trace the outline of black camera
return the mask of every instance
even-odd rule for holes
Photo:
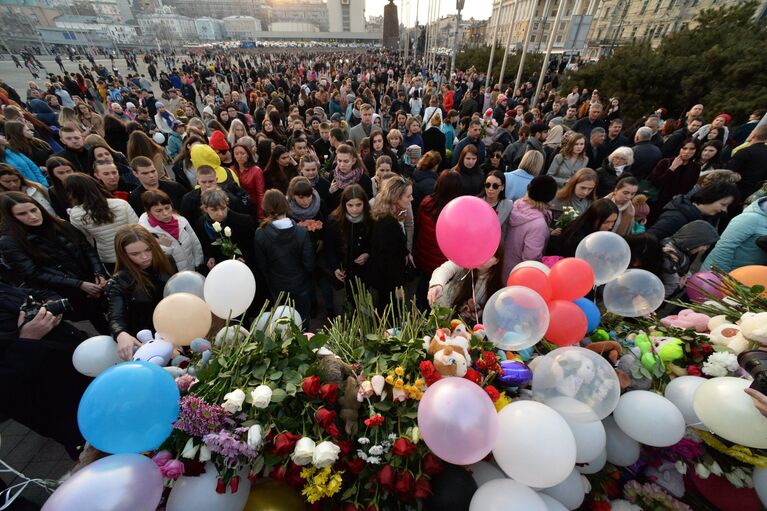
[[[32,296],[28,296],[20,309],[24,314],[24,323],[31,321],[37,314],[41,307],[45,307],[48,312],[55,316],[72,311],[73,309],[68,299],[52,300],[46,303],[42,303],[36,300]]]
[[[753,382],[749,387],[767,395],[767,352],[759,350],[744,351],[738,355],[738,362],[741,367],[753,377]]]

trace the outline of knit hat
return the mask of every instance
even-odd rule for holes
[[[126,109],[130,109],[135,108],[135,104],[131,102],[127,102],[126,105]]]
[[[174,130],[178,128],[179,127],[184,126],[184,123],[178,120],[174,120],[172,124],[172,127]]]
[[[225,136],[222,132],[218,130],[214,130],[211,134],[208,145],[215,150],[220,152],[224,152],[229,150],[229,146]]]
[[[342,119],[341,114],[339,113],[335,113],[331,116],[330,120],[333,121],[341,121]]]
[[[209,105],[208,105],[203,108],[203,114],[209,114],[210,116],[214,116],[214,112],[212,107]]]
[[[535,177],[528,186],[527,195],[530,199],[536,202],[542,202],[547,203],[553,200],[556,195],[558,187],[556,182],[553,177],[547,175]]]
[[[636,212],[634,216],[636,221],[640,222],[646,219],[650,212],[650,207],[647,201],[647,197],[642,194],[638,194],[632,199],[632,203]]]
[[[155,108],[160,109],[160,108],[164,108],[165,106],[161,101],[157,101],[155,104]]]
[[[720,117],[725,119],[725,124],[728,124],[731,120],[732,119],[731,115],[724,113],[720,113],[722,114],[718,114],[714,119],[719,118],[721,118]]]
[[[506,95],[502,94],[500,94],[497,99],[497,104],[499,104],[508,99]]]
[[[712,245],[718,241],[719,236],[715,228],[709,223],[703,220],[696,220],[685,225],[681,228],[671,237],[671,241],[680,249],[686,251],[692,250],[699,247],[707,245]]]
[[[422,151],[420,146],[414,144],[414,145],[407,147],[406,152],[408,156],[411,160],[414,159],[418,159],[421,157]]]

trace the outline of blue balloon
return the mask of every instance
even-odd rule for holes
[[[173,430],[173,423],[178,419],[180,393],[174,380],[167,371],[156,365],[139,361],[132,361],[113,366],[99,375],[87,388],[80,402],[78,412],[78,424],[83,437],[95,448],[111,454],[137,453],[157,449]]]
[[[601,315],[599,309],[594,302],[586,298],[580,298],[573,301],[584,313],[587,319],[587,332],[590,333],[594,331],[599,325],[601,319]]]

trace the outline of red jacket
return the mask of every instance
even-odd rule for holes
[[[255,207],[258,218],[263,218],[262,202],[265,191],[265,180],[262,170],[257,166],[251,166],[246,168],[238,174],[240,185],[249,195]]]
[[[454,94],[455,94],[453,90],[449,90],[445,92],[443,99],[443,104],[445,115],[453,108],[454,98]]]
[[[439,248],[436,237],[436,220],[431,216],[432,204],[432,196],[427,196],[422,202],[418,209],[416,221],[416,227],[417,235],[414,244],[413,254],[415,263],[417,267],[429,275],[438,267],[446,261],[446,257]]]

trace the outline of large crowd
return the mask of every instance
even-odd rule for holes
[[[308,329],[309,321],[337,315],[353,302],[356,281],[374,291],[381,308],[391,300],[413,298],[423,310],[435,304],[453,307],[467,321],[481,320],[482,304],[505,283],[512,268],[522,261],[573,256],[580,241],[590,233],[609,230],[626,238],[632,251],[631,267],[646,269],[662,278],[668,298],[681,295],[692,267],[729,269],[767,262],[767,127],[762,109],[740,122],[697,103],[678,118],[661,108],[634,122],[622,118],[621,100],[590,89],[557,90],[558,75],[549,74],[538,99],[531,81],[517,89],[485,85],[484,74],[471,67],[448,79],[442,67],[431,74],[393,55],[379,52],[290,54],[220,52],[201,56],[146,56],[147,75],[138,72],[135,56],[128,56],[129,74],[91,60],[68,72],[59,57],[57,70],[17,91],[1,80],[0,192],[3,356],[3,409],[32,425],[41,411],[22,397],[33,393],[40,371],[63,372],[59,364],[86,335],[38,305],[64,297],[63,319],[90,322],[96,332],[113,336],[123,359],[131,358],[139,330],[152,329],[152,313],[170,276],[179,271],[206,273],[225,259],[238,258],[251,268],[259,284],[252,314],[283,292],[290,296]],[[495,255],[471,277],[442,254],[436,239],[436,220],[449,201],[464,195],[478,196],[497,212],[502,238]],[[75,419],[64,395],[56,421],[38,422],[40,430],[72,446],[76,440],[62,438],[60,425]],[[49,339],[49,344],[29,343],[29,339]],[[18,313],[37,304],[31,314]]]

